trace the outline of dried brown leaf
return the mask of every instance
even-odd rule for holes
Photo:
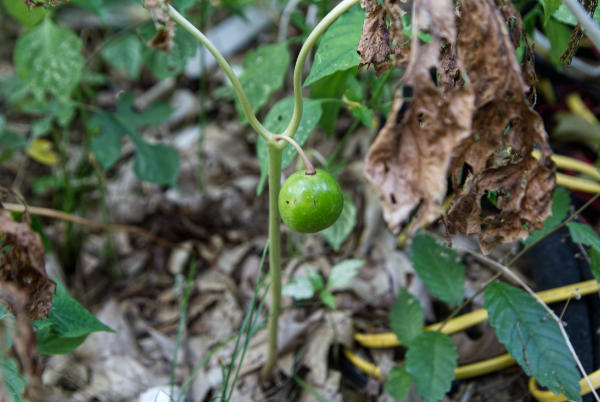
[[[157,31],[156,35],[150,40],[148,41],[148,45],[157,49],[168,53],[173,49],[173,40],[175,33],[175,24],[169,16],[168,7],[170,0],[145,0],[144,5],[150,12]]]
[[[27,299],[24,309],[29,318],[33,320],[43,319],[47,316],[52,305],[52,299],[55,293],[56,284],[46,276],[44,258],[44,249],[39,235],[31,229],[28,225],[14,221],[8,211],[0,210],[0,245],[5,248],[0,256],[0,283],[14,286],[25,294]],[[16,306],[9,304],[14,313]]]
[[[357,51],[362,59],[359,64],[359,68],[363,66],[372,64],[375,68],[377,77],[389,68],[390,64],[388,60],[391,53],[391,43],[389,33],[386,26],[386,17],[383,7],[377,4],[377,0],[361,0],[361,6],[365,9],[366,15],[362,30],[362,34]]]
[[[388,119],[368,153],[365,171],[380,193],[384,217],[394,234],[407,224],[411,233],[439,216],[446,193],[446,183],[450,178],[456,195],[446,219],[450,234],[459,232],[478,234],[482,249],[485,253],[501,242],[511,241],[527,236],[531,230],[540,228],[549,212],[555,178],[545,131],[540,117],[531,109],[526,94],[535,78],[532,64],[531,49],[527,43],[522,70],[515,55],[515,48],[523,39],[523,26],[518,13],[509,2],[495,4],[493,0],[464,0],[457,3],[455,12],[451,1],[415,0],[413,4],[413,29],[410,57],[402,83],[413,90],[413,104],[405,104],[398,89]],[[490,192],[498,197],[495,208],[487,208],[485,202]],[[416,32],[429,33],[432,39],[429,43],[422,43]],[[535,147],[541,149],[542,159],[538,162],[530,154]]]

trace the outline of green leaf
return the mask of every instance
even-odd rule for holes
[[[310,89],[310,97],[313,99],[340,99],[340,102],[324,102],[322,106],[323,113],[318,124],[329,137],[333,134],[341,105],[341,98],[346,88],[346,81],[348,76],[351,72],[355,74],[357,69],[347,69],[327,76],[313,83]]]
[[[136,157],[134,165],[134,170],[137,176],[142,180],[157,184],[175,186],[177,181],[180,167],[179,157],[177,151],[172,147],[162,144],[151,144],[138,137],[134,142],[136,149]]]
[[[91,141],[91,149],[93,154],[104,169],[109,169],[113,164],[117,162],[121,154],[121,140],[122,134],[125,130],[120,123],[109,114],[102,110],[91,118],[88,126],[91,128],[97,127],[102,130],[101,134]]]
[[[323,279],[320,273],[317,271],[311,268],[307,267],[305,270],[312,285],[314,290],[317,291],[324,288],[324,284]]]
[[[142,45],[136,35],[132,34],[127,34],[117,38],[116,40],[111,41],[102,49],[101,54],[104,61],[114,69],[120,72],[124,72],[132,79],[137,79],[142,65]]]
[[[405,289],[401,288],[397,298],[390,312],[389,318],[391,331],[395,334],[399,341],[408,346],[412,340],[422,333],[424,322],[424,312],[418,300],[409,292]]]
[[[35,8],[30,10],[25,4],[24,0],[2,0],[2,3],[7,13],[17,20],[22,24],[28,27],[31,27],[35,25],[44,18],[46,13],[45,9],[41,8]]]
[[[575,222],[569,222],[567,225],[569,229],[570,234],[574,243],[579,243],[599,249],[600,249],[600,237],[596,233],[592,227],[586,224]]]
[[[600,282],[600,250],[594,247],[593,247],[588,250],[591,262],[590,267],[592,273],[595,279],[599,282]]]
[[[545,26],[548,22],[550,18],[558,9],[562,2],[562,0],[543,0],[544,16],[544,24]]]
[[[309,299],[314,295],[315,291],[313,284],[307,277],[295,277],[287,284],[283,286],[282,293],[297,300]]]
[[[560,5],[553,15],[552,14],[553,18],[563,23],[573,26],[577,25],[577,20],[574,15],[573,15],[565,4],[560,4]],[[593,18],[596,24],[600,24],[600,9],[597,8],[594,14]],[[537,0],[541,2],[546,0]]]
[[[484,295],[484,307],[488,312],[490,324],[494,327],[499,341],[504,344],[511,355],[519,364],[528,375],[535,377],[539,384],[557,394],[561,393],[571,400],[582,401],[579,392],[579,374],[572,356],[568,349],[557,325],[548,315],[545,309],[533,297],[517,288],[504,283],[497,282],[488,286]]]
[[[331,308],[334,309],[336,308],[336,298],[332,293],[325,289],[322,289],[320,293],[320,297],[322,301],[326,306]]]
[[[303,99],[303,114],[294,139],[302,147],[315,128],[321,116],[321,104],[320,100],[306,99]],[[293,112],[293,97],[287,97],[277,102],[271,109],[265,118],[264,125],[269,131],[276,133],[283,132],[291,119]],[[261,194],[268,175],[268,147],[262,136],[257,139],[257,154],[261,171],[261,175],[257,189],[257,194]],[[282,168],[289,166],[297,154],[297,151],[289,144],[283,149],[282,160]]]
[[[76,337],[65,337],[56,332],[52,327],[45,327],[36,331],[36,341],[39,353],[44,355],[65,354],[70,353],[83,343],[87,337],[87,335],[83,335]]]
[[[331,290],[341,288],[345,286],[357,275],[359,271],[364,265],[366,261],[359,259],[348,259],[342,261],[338,263],[331,269],[327,283],[327,289]]]
[[[167,53],[148,46],[143,47],[142,56],[144,65],[159,79],[165,79],[179,74],[184,68],[188,59],[196,54],[197,44],[193,36],[186,31],[182,27],[178,27],[173,40],[174,45],[171,51]],[[152,25],[147,25],[140,30],[140,33],[147,42],[157,33]]]
[[[361,59],[357,53],[357,49],[361,34],[364,20],[364,12],[357,6],[355,6],[335,21],[320,39],[311,70],[303,86],[307,86],[321,79],[338,71],[345,70],[357,66]]]
[[[60,27],[54,24],[48,16],[42,23],[18,38],[14,53],[14,63],[16,71],[24,82],[28,83],[36,96],[40,98],[47,92],[61,98],[68,97],[79,81],[84,67],[84,59],[81,53],[82,45],[81,39],[68,29]]]
[[[281,43],[261,46],[257,49],[247,53],[244,59],[243,70],[239,80],[252,108],[255,113],[267,102],[271,94],[282,87],[285,76],[289,68],[290,60],[291,56],[287,48],[287,43],[283,42]],[[243,123],[247,121],[244,115],[240,104],[236,96],[236,107]]]
[[[155,125],[165,122],[169,118],[173,111],[173,109],[167,104],[163,102],[156,102],[145,109],[140,111],[134,110],[134,104],[135,98],[133,93],[124,93],[119,99],[117,106],[117,114],[121,121],[129,128],[134,129],[144,126]]]
[[[52,328],[55,332],[63,337],[79,337],[93,332],[102,331],[114,332],[111,328],[105,325],[96,318],[75,299],[68,294],[64,285],[60,281],[56,281],[57,285],[56,290],[56,294],[53,298],[52,305],[48,317],[42,320],[34,321],[34,325],[36,328],[48,327],[52,323]]]
[[[25,378],[19,373],[19,366],[15,359],[4,356],[0,359],[0,365],[2,369],[2,380],[4,383],[5,387],[13,402],[26,402],[23,396],[27,382]]]
[[[526,245],[530,244],[542,237],[562,222],[567,216],[570,203],[570,194],[564,187],[557,187],[554,192],[552,206],[552,215],[547,218],[542,229],[533,231],[529,237],[522,242]]]
[[[410,376],[406,369],[404,365],[393,367],[388,376],[388,378],[384,385],[385,389],[389,395],[393,397],[395,401],[399,402],[404,400],[407,396],[410,390],[412,384]]]
[[[406,354],[406,370],[409,374],[419,393],[427,402],[441,400],[450,389],[451,383],[454,378],[454,371],[457,366],[457,360],[458,356],[454,342],[446,335],[439,332],[427,331],[413,339]]]
[[[461,261],[460,256],[453,250],[439,244],[432,236],[422,233],[415,236],[411,249],[411,253],[414,269],[430,291],[440,299],[453,306],[458,305],[464,297],[465,268]]]
[[[560,65],[560,57],[567,47],[570,40],[571,33],[571,29],[552,18],[551,18],[545,26],[545,33],[551,45],[550,56],[551,61],[556,65]]]
[[[339,218],[333,225],[318,233],[326,239],[326,240],[335,251],[338,251],[341,246],[352,232],[357,222],[357,213],[356,208],[349,194],[343,191],[344,201],[343,208]]]

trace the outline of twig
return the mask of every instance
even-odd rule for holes
[[[563,0],[564,3],[584,29],[586,36],[593,42],[597,49],[600,49],[600,29],[589,14],[577,0]]]
[[[71,222],[99,230],[120,231],[134,233],[149,239],[158,244],[173,249],[179,248],[180,246],[167,240],[157,236],[140,227],[130,225],[118,224],[105,224],[97,222],[58,210],[48,208],[31,206],[26,207],[22,205],[10,203],[3,203],[2,205],[6,210],[16,212],[22,212]]]
[[[550,308],[540,298],[531,288],[507,267],[477,252],[465,248],[464,251],[472,255],[479,260],[497,269],[507,276],[518,282],[525,291],[531,295],[539,303],[540,303],[550,316],[557,324],[569,350],[575,360],[578,367],[582,375],[590,387],[592,393],[596,400],[600,402],[600,398],[595,389],[574,349],[572,344],[560,320]]]

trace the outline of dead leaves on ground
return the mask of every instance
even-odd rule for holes
[[[393,65],[405,71],[386,123],[368,153],[365,170],[368,178],[379,191],[385,219],[392,232],[397,233],[407,225],[411,233],[438,218],[441,212],[449,181],[455,194],[445,219],[450,234],[459,233],[478,234],[481,249],[487,253],[498,244],[526,237],[531,230],[541,228],[544,220],[549,215],[555,179],[547,138],[541,119],[528,102],[527,92],[534,80],[531,52],[524,36],[519,15],[510,3],[497,4],[490,0],[462,0],[453,5],[451,1],[414,0],[412,14],[412,39],[406,37],[399,20],[405,12],[398,4],[388,0],[378,7],[374,0],[363,1],[367,16],[359,49],[363,59],[362,64],[374,64],[378,73]],[[523,66],[516,60],[515,47],[522,44],[524,49]],[[543,156],[539,162],[530,155],[533,148],[539,148]],[[384,47],[382,38],[389,38],[390,48]],[[385,16],[390,20],[388,29],[385,23]]]

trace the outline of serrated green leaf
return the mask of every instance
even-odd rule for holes
[[[142,45],[138,37],[132,34],[127,34],[117,38],[116,40],[111,41],[102,49],[101,54],[103,60],[115,70],[126,73],[131,79],[137,79],[142,65]]]
[[[321,115],[321,101],[305,98],[303,101],[303,114],[294,139],[302,147],[317,125]],[[268,130],[274,133],[281,133],[288,125],[293,113],[293,97],[287,97],[277,102],[271,109],[265,118],[264,125]],[[261,171],[261,175],[257,189],[257,194],[261,194],[268,175],[268,147],[262,136],[257,139],[257,154]],[[289,166],[297,154],[297,151],[289,144],[283,149],[282,160],[282,168]]]
[[[542,229],[533,231],[529,237],[522,242],[526,245],[530,244],[544,236],[555,227],[561,223],[567,216],[570,203],[570,194],[564,187],[557,187],[554,192],[552,206],[552,215],[547,218],[544,222],[544,225]]]
[[[348,259],[340,262],[333,266],[330,272],[326,287],[330,290],[341,288],[345,286],[357,275],[359,271],[364,265],[366,261],[359,259]]]
[[[23,396],[27,382],[25,378],[19,373],[19,366],[15,359],[4,356],[0,359],[0,366],[2,369],[2,380],[7,391],[10,397],[13,402],[26,402]]]
[[[17,42],[14,53],[14,64],[17,72],[23,81],[29,84],[34,94],[40,98],[47,92],[61,98],[68,97],[79,81],[84,65],[84,59],[81,53],[82,45],[81,39],[68,29],[60,27],[54,24],[48,16],[43,22],[26,33],[20,36]]]
[[[163,144],[151,144],[144,141],[139,136],[139,140],[133,140],[136,148],[136,157],[134,165],[134,170],[137,176],[142,180],[157,184],[175,186],[177,181],[180,167],[180,163],[178,153],[174,148]]]
[[[414,268],[421,279],[432,293],[440,299],[453,306],[457,305],[464,299],[465,268],[461,261],[460,256],[453,250],[441,245],[432,236],[422,233],[415,236],[411,249],[411,256]]]
[[[319,232],[321,236],[325,238],[326,240],[335,251],[338,251],[341,246],[352,232],[357,222],[357,213],[356,208],[349,194],[343,191],[344,201],[343,209],[340,216],[334,224],[323,231]]]
[[[440,401],[449,389],[454,378],[454,371],[457,366],[457,360],[458,356],[454,342],[446,335],[439,332],[427,331],[422,333],[413,339],[407,352],[405,365],[412,381],[417,387],[418,393],[424,398],[426,402]]]
[[[325,289],[322,289],[320,293],[320,297],[323,303],[327,306],[333,309],[337,308],[336,307],[336,298],[332,293]]]
[[[355,6],[335,21],[320,39],[311,70],[303,86],[307,86],[325,77],[338,71],[345,70],[357,66],[361,59],[357,53],[357,49],[361,34],[364,20],[364,12],[357,6]]]
[[[184,29],[178,26],[173,40],[174,45],[169,53],[164,52],[148,46],[144,47],[142,53],[143,63],[158,79],[165,79],[179,74],[184,68],[189,58],[195,55],[197,44],[196,39]],[[156,31],[152,25],[148,25],[140,30],[141,35],[146,41],[151,39],[155,35]]]
[[[404,401],[410,390],[412,383],[409,373],[406,370],[404,365],[393,367],[388,376],[388,378],[384,385],[385,389],[389,395],[393,397],[396,402]]]
[[[298,300],[309,299],[315,294],[315,290],[311,281],[306,277],[295,277],[287,284],[283,286],[282,292],[283,294]]]
[[[567,225],[572,239],[574,243],[579,243],[599,249],[600,249],[600,237],[596,233],[592,227],[586,224],[575,222],[569,222]]]
[[[599,282],[600,282],[600,250],[594,247],[593,247],[588,250],[591,262],[590,267],[592,273],[595,279]]]
[[[239,80],[252,108],[255,113],[267,102],[271,94],[282,87],[285,76],[289,68],[290,60],[291,56],[287,48],[287,43],[283,42],[281,43],[261,46],[257,49],[248,52],[244,58],[243,71]],[[240,118],[243,123],[247,121],[245,116],[242,111],[240,104],[236,96],[236,105]]]
[[[407,345],[423,331],[424,319],[424,312],[418,300],[409,292],[405,289],[401,288],[397,298],[391,309],[389,317],[391,329],[401,343]]]
[[[488,286],[484,295],[484,307],[488,312],[489,322],[494,328],[499,341],[504,344],[511,355],[519,364],[527,374],[535,377],[539,384],[558,394],[561,393],[571,400],[582,401],[579,392],[579,374],[572,356],[568,349],[557,325],[548,315],[545,309],[531,296],[517,288],[504,283],[497,282]]]
[[[30,10],[25,4],[23,0],[3,0],[2,3],[5,9],[12,17],[16,19],[22,24],[28,27],[32,27],[33,26],[43,19],[46,13],[45,9],[41,8],[35,8]]]

